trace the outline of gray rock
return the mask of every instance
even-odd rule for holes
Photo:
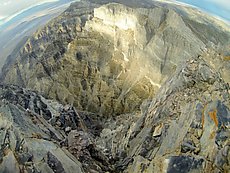
[[[169,158],[168,159],[168,163],[169,161],[167,172],[170,173],[179,172],[177,173],[194,172],[202,172],[203,168],[203,164],[204,160],[202,159],[197,159],[192,157],[186,156],[173,156]]]
[[[70,153],[66,154],[66,152],[58,145],[59,139],[63,139],[62,133],[60,129],[53,128],[43,116],[36,113],[36,105],[31,106],[28,112],[26,103],[30,102],[32,99],[41,97],[30,91],[22,90],[15,86],[0,86],[1,95],[0,97],[6,99],[9,103],[0,103],[0,115],[1,141],[1,145],[0,150],[2,161],[0,165],[0,172],[20,172],[22,168],[30,172],[57,172],[55,171],[64,172],[83,172],[82,166],[77,159],[73,160]],[[41,107],[43,110],[47,109],[47,105],[43,103]],[[31,104],[36,104],[36,102],[32,102]],[[61,138],[57,138],[58,135]],[[47,159],[47,155],[49,156]]]

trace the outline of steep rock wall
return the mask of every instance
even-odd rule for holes
[[[152,98],[161,85],[176,68],[179,64],[189,57],[197,55],[203,51],[213,41],[203,42],[210,39],[205,34],[201,39],[198,30],[199,26],[191,23],[192,19],[188,21],[188,16],[184,16],[172,7],[168,6],[163,6],[157,3],[150,8],[149,5],[144,6],[139,4],[134,9],[128,2],[120,3],[109,3],[101,6],[98,2],[87,2],[83,1],[74,4],[60,16],[43,28],[34,34],[21,49],[18,53],[12,55],[4,67],[1,79],[4,83],[13,84],[37,90],[47,97],[56,99],[64,103],[69,103],[74,105],[80,109],[101,113],[104,115],[116,115],[131,112],[138,109],[143,100]],[[215,39],[216,28],[209,32]],[[219,29],[218,32],[229,36],[226,31]],[[203,25],[205,32],[211,26],[204,24]],[[228,36],[225,40],[221,40],[223,45],[228,43]]]

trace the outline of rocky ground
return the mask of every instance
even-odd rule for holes
[[[122,1],[122,3],[110,3],[110,1],[94,1],[90,0],[72,4],[69,9],[42,29],[38,31],[21,47],[20,51],[14,51],[6,63],[1,74],[0,95],[0,173],[26,173],[39,172],[43,173],[108,172],[147,172],[151,173],[166,172],[170,173],[179,172],[188,173],[201,172],[227,172],[230,168],[230,85],[230,62],[226,52],[229,45],[230,34],[223,26],[211,24],[210,20],[203,16],[197,21],[197,14],[193,11],[186,15],[190,10],[146,0],[144,4],[140,1]]]

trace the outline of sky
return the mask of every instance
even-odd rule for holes
[[[223,19],[229,23],[230,23],[230,0],[178,0],[176,1],[181,2],[195,6],[211,14],[212,15],[217,16],[219,18]]]
[[[25,10],[34,6],[42,4],[48,2],[59,1],[57,0],[0,0],[0,20],[3,20],[16,15],[19,13],[23,12]]]
[[[61,1],[70,2],[74,0],[0,0],[0,25],[1,25],[9,21],[16,16],[22,13],[27,10],[42,4],[56,2]]]

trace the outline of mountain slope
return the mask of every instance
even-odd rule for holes
[[[229,123],[230,119],[229,104],[229,85],[225,83],[219,76],[217,72],[204,60],[204,56],[198,56],[190,59],[170,78],[166,81],[153,101],[146,106],[139,121],[136,121],[135,126],[129,130],[133,131],[128,139],[128,144],[125,149],[129,157],[133,158],[133,162],[128,166],[128,172],[179,172],[208,172],[219,171],[223,172],[229,170],[229,153],[227,148],[229,147]]]
[[[35,170],[39,172],[108,172],[179,172],[226,172],[229,168],[229,130],[230,116],[229,87],[210,64],[204,60],[206,56],[198,56],[189,59],[164,83],[154,99],[143,103],[141,107],[141,112],[135,112],[128,114],[123,114],[115,117],[103,118],[95,114],[84,112],[77,112],[75,108],[68,105],[64,106],[54,101],[48,100],[34,92],[14,86],[0,85],[0,92],[0,127],[1,145],[0,149],[1,157],[0,172],[14,172]]]
[[[48,24],[42,29],[36,32],[26,43],[19,52],[11,55],[11,61],[4,66],[1,79],[6,83],[11,83],[15,84],[36,90],[51,98],[57,99],[63,103],[71,103],[80,109],[105,114],[117,114],[131,112],[139,109],[139,106],[144,99],[151,98],[168,76],[175,70],[178,65],[188,57],[197,55],[211,45],[224,47],[229,45],[229,32],[220,27],[212,25],[206,22],[202,23],[196,21],[187,14],[182,14],[183,8],[178,12],[175,7],[162,3],[150,1],[143,3],[136,1],[111,1],[117,3],[109,3],[110,1],[83,1],[71,5],[69,9],[56,19]],[[205,17],[202,18],[207,21]]]

